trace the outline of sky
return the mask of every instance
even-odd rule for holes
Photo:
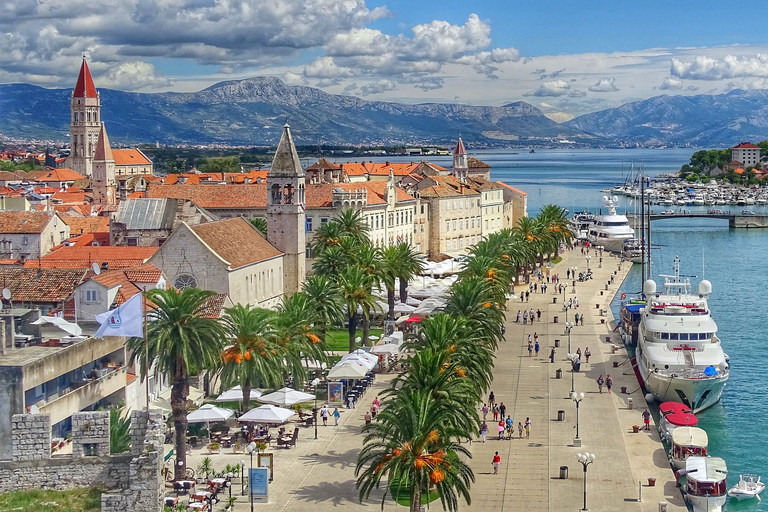
[[[51,88],[73,88],[82,57],[86,55],[97,87],[142,92],[195,92],[221,81],[274,75],[289,84],[316,87],[330,93],[357,96],[367,100],[413,103],[441,102],[497,106],[520,101],[528,102],[556,121],[662,94],[720,94],[736,89],[768,89],[768,37],[759,25],[766,9],[760,2],[736,8],[710,0],[640,1],[564,0],[269,0],[6,0],[0,14],[0,83],[28,83]]]

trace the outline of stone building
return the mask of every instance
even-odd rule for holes
[[[136,246],[160,246],[182,222],[192,226],[206,222],[217,221],[217,217],[189,200],[164,198],[134,198],[121,201],[115,214],[110,222],[110,244],[115,246],[119,245]]]
[[[744,168],[751,167],[757,167],[760,161],[761,155],[761,148],[754,144],[747,142],[743,142],[731,148],[733,161],[741,163]]]
[[[0,215],[0,258],[19,260],[22,264],[25,260],[38,258],[49,253],[51,249],[70,237],[70,227],[55,213],[51,214],[46,212],[30,211],[2,211]]]

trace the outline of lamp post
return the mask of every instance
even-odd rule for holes
[[[256,442],[251,442],[246,448],[247,453],[250,455],[250,469],[253,470],[253,452],[257,449]],[[251,512],[254,512],[254,506],[252,488],[252,482],[250,482],[250,473],[249,475],[249,498],[250,502]]]
[[[240,474],[241,482],[241,496],[244,496],[245,483],[244,478],[245,460],[241,460],[240,463],[240,468],[241,476]]]
[[[584,504],[581,512],[587,512],[587,485],[586,481],[587,473],[587,466],[595,462],[596,457],[594,453],[584,452],[586,453],[577,453],[576,456],[577,461],[583,466],[583,488]]]
[[[574,322],[565,322],[565,332],[568,337],[568,356],[571,361],[572,366],[571,371],[572,379],[572,384],[570,393],[569,397],[574,394],[574,377],[575,369],[573,363],[575,360],[575,355],[571,351],[571,331],[575,324]]]
[[[317,387],[321,381],[319,378],[315,378],[311,383],[313,387],[315,396],[314,403],[313,415],[314,431],[314,439],[317,440],[318,438],[317,412]]]
[[[572,279],[572,293],[576,294],[576,273],[578,269],[577,267],[572,267],[571,271]]]
[[[588,255],[585,256],[586,260],[587,272],[591,271],[590,270],[590,265],[591,255],[586,254]]]
[[[232,494],[232,483],[231,481],[233,477],[234,476],[232,472],[228,472],[227,475],[227,479],[226,486],[228,487],[228,491],[230,500],[231,502]]]
[[[577,394],[575,391],[570,394],[570,398],[575,402],[576,406],[576,435],[573,441],[575,447],[580,447],[582,443],[581,439],[579,435],[579,407],[581,402],[585,396],[583,392]]]

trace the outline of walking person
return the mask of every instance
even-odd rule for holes
[[[550,363],[554,363],[555,355],[555,348],[553,347],[549,356],[550,360]]]
[[[533,350],[533,346],[531,342],[532,341],[528,341],[528,349],[529,357],[532,357]]]
[[[498,421],[499,411],[499,407],[496,405],[494,405],[493,408],[493,422]]]
[[[538,332],[534,332],[533,338],[535,343],[538,343],[538,337],[539,337],[537,333]]]
[[[540,348],[538,341],[537,341],[534,346],[535,350],[535,356],[538,357]]]
[[[525,297],[526,303],[529,302],[529,293],[527,290],[525,293]]]
[[[522,440],[524,427],[523,428],[522,422],[518,422],[518,430],[519,438]]]
[[[575,324],[577,324],[578,326],[579,320],[579,313],[575,313],[574,317],[575,319]]]
[[[494,474],[498,474],[498,471],[500,466],[501,458],[499,455],[498,450],[494,455],[492,463],[494,470]]]
[[[482,410],[483,418],[484,422],[487,418],[487,415],[489,411],[489,408],[487,404],[483,404]]]
[[[516,323],[520,323],[522,316],[521,312],[519,309],[516,318]]]
[[[372,417],[370,413],[370,411],[366,411],[365,415],[364,416],[364,420],[366,425],[370,424],[372,421]]]
[[[534,311],[531,307],[529,314],[529,316],[531,320],[531,324],[533,324],[533,319],[534,321],[535,315]]]
[[[338,426],[339,425],[340,413],[338,407],[336,407],[333,412],[334,424],[334,426]]]
[[[528,314],[527,310],[523,312],[523,324],[527,326]]]
[[[608,374],[606,377],[605,383],[608,390],[608,393],[611,393],[611,389],[612,387],[613,381],[610,375]]]
[[[499,410],[501,418],[504,419],[504,418],[506,411],[506,407],[502,401],[499,407]]]
[[[584,320],[585,316],[583,313],[580,318],[581,327],[582,326],[584,325]]]
[[[585,347],[584,355],[585,359],[585,361],[588,365],[589,362],[589,359],[591,355],[591,353],[588,347]]]
[[[646,430],[650,430],[650,421],[651,415],[648,409],[646,408],[642,414],[642,415],[644,422],[645,427],[643,428]]]
[[[602,390],[604,383],[604,379],[602,374],[600,374],[597,380],[598,390],[599,388],[599,393],[602,394]]]
[[[488,402],[490,407],[492,408],[495,404],[495,398],[494,393],[495,392],[491,391],[488,398]]]
[[[508,415],[505,423],[506,431],[506,436],[508,440],[512,438],[512,436],[514,429],[514,423],[512,417]]]
[[[481,424],[479,432],[482,439],[482,442],[485,444],[488,431],[488,426],[487,424],[484,420],[482,424]]]
[[[502,419],[497,423],[498,440],[502,440],[505,428],[505,422],[502,417]]]
[[[526,438],[529,438],[530,434],[532,423],[529,417],[527,417],[524,426],[526,434]]]
[[[328,409],[326,405],[323,405],[320,412],[323,421],[323,425],[327,427],[327,422],[329,414],[329,413]]]
[[[540,309],[537,309],[536,313],[537,317],[537,321],[540,321],[541,316],[541,312]]]

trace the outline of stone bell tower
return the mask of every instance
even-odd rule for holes
[[[292,137],[289,125],[285,124],[270,170],[267,176],[267,212],[268,240],[284,253],[284,294],[291,294],[299,291],[306,275],[305,253],[306,249],[305,177],[305,173],[301,166]]]
[[[466,181],[468,174],[468,160],[466,151],[461,137],[459,137],[458,141],[453,154],[453,166],[452,170],[454,177],[463,182]]]
[[[94,85],[87,62],[84,57],[76,85],[71,98],[70,151],[70,155],[65,162],[65,166],[87,177],[91,177],[93,160],[101,128],[100,111],[100,97]]]

